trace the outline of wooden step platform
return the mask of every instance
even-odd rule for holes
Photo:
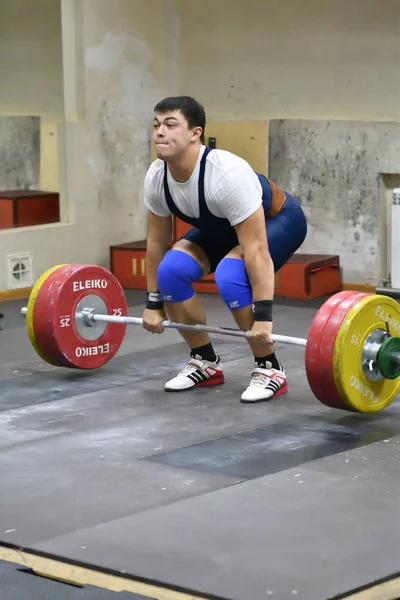
[[[59,193],[36,190],[5,190],[0,192],[0,229],[4,229],[33,226],[50,223],[59,222],[60,218]]]
[[[310,299],[338,292],[341,288],[340,265],[339,255],[307,254],[295,253],[276,275],[275,282],[275,295],[291,298]],[[147,240],[143,240],[110,246],[110,255],[111,271],[117,278],[125,289],[146,289],[146,258]],[[194,284],[195,291],[201,293],[212,293],[217,294],[218,290],[213,275],[208,275]]]

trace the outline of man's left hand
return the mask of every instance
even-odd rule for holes
[[[269,344],[273,346],[274,342],[271,337],[273,324],[271,321],[255,321],[252,328],[251,333],[251,337],[256,341],[261,344],[269,345]]]

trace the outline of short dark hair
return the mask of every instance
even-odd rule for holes
[[[202,127],[202,133],[200,137],[201,142],[204,143],[205,138],[204,134],[206,123],[206,114],[203,105],[193,98],[188,96],[177,96],[173,97],[169,97],[165,98],[159,102],[157,104],[154,108],[154,112],[163,113],[171,111],[178,110],[183,114],[188,123],[189,130],[195,127]]]

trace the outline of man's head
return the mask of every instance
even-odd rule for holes
[[[191,145],[199,145],[204,143],[204,133],[206,121],[205,111],[202,105],[193,98],[186,96],[178,96],[165,98],[156,105],[154,109],[154,140],[158,158],[165,159],[172,158],[184,154]]]

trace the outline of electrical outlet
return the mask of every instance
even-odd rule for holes
[[[7,256],[8,289],[18,289],[33,286],[33,257],[32,253],[25,253],[21,254],[15,254]]]

